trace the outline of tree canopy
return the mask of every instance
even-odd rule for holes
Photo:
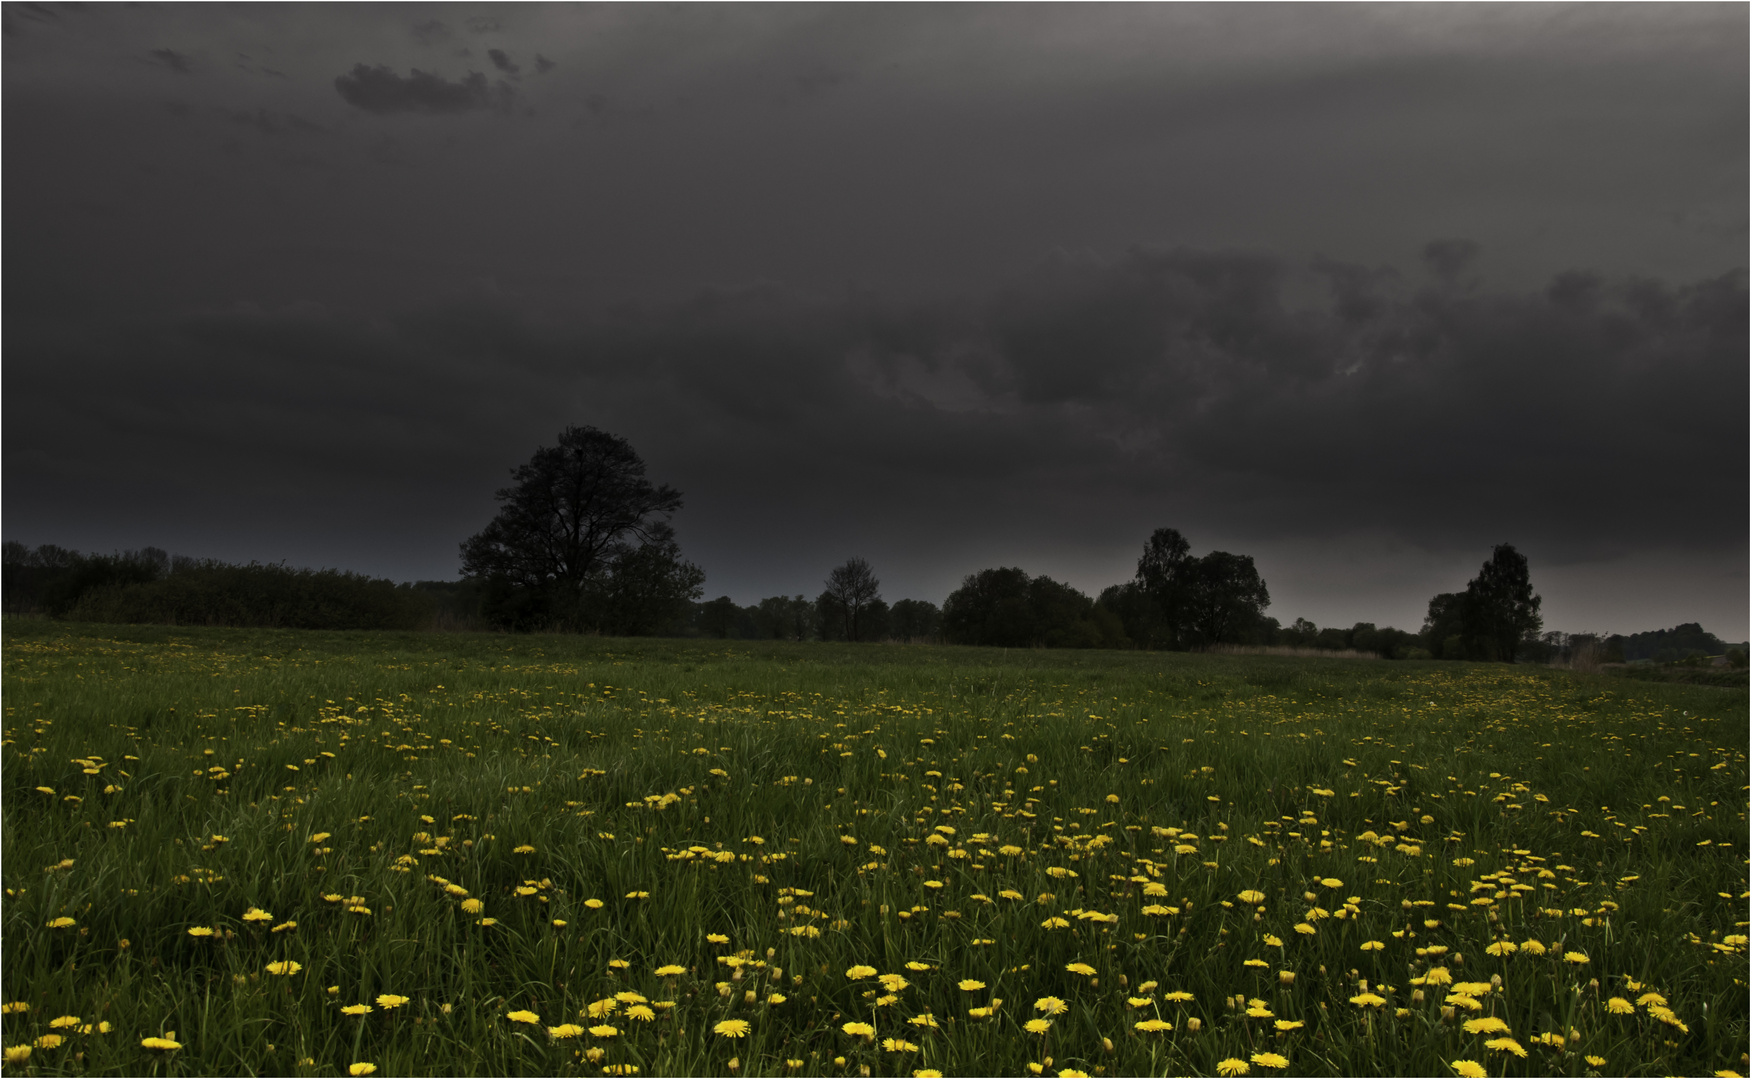
[[[681,558],[668,517],[683,506],[679,491],[647,480],[643,460],[624,439],[588,426],[567,426],[553,447],[539,447],[528,462],[512,470],[513,485],[495,493],[501,508],[487,527],[461,544],[462,573],[486,580],[484,607],[493,622],[524,628],[596,629],[625,633],[656,633],[681,617],[688,602],[699,597],[704,574]]]

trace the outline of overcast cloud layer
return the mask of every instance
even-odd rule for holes
[[[1279,617],[1416,626],[1431,593],[1459,588],[1499,541],[1528,553],[1551,627],[1634,631],[1691,619],[1736,640],[1747,637],[1747,10],[1743,7],[612,7],[50,8],[5,10],[5,537],[98,550],[153,544],[190,553],[340,566],[406,579],[454,577],[456,543],[485,523],[509,469],[571,422],[623,433],[688,501],[676,524],[712,595],[814,594],[829,567],[855,553],[873,560],[889,597],[942,597],[973,569],[1014,563],[1094,590],[1129,576],[1145,535],[1159,524],[1258,559]]]

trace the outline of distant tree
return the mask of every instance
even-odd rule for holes
[[[1305,618],[1298,617],[1289,627],[1283,628],[1279,635],[1280,644],[1296,647],[1311,647],[1320,631],[1316,624]]]
[[[1118,625],[1126,644],[1133,647],[1152,648],[1165,647],[1167,639],[1161,614],[1140,583],[1135,580],[1109,586],[1100,593],[1095,606],[1104,619],[1109,619]]]
[[[1623,636],[1623,660],[1649,659],[1670,660],[1701,656],[1724,655],[1728,646],[1715,635],[1704,630],[1698,622],[1680,624],[1670,629],[1647,631]]]
[[[1492,658],[1513,664],[1522,640],[1536,638],[1543,624],[1539,613],[1541,600],[1531,587],[1527,559],[1511,545],[1501,544],[1494,547],[1492,556],[1468,584],[1463,607],[1464,635],[1470,639],[1484,643]]]
[[[928,641],[937,639],[941,632],[942,615],[937,606],[927,601],[904,599],[896,602],[890,610],[889,631],[891,636],[900,641]]]
[[[703,603],[699,613],[699,624],[701,633],[705,636],[723,639],[731,636],[735,629],[741,610],[728,595]]]
[[[1195,559],[1190,555],[1190,545],[1183,535],[1173,528],[1157,528],[1147,541],[1136,571],[1135,581],[1153,609],[1162,639],[1149,644],[1172,649],[1185,649],[1192,634],[1192,613]]]
[[[853,557],[830,573],[817,605],[823,619],[840,623],[840,627],[830,632],[834,638],[853,641],[862,640],[860,616],[880,599],[880,584],[868,562],[860,557]]]
[[[764,599],[755,607],[753,619],[755,637],[804,641],[812,635],[814,623],[814,607],[801,594],[794,597],[777,596]]]
[[[887,603],[879,597],[863,608],[859,613],[857,630],[860,640],[871,641],[887,640],[891,635],[891,609]]]
[[[493,608],[500,621],[572,629],[597,628],[605,621],[619,625],[647,625],[679,588],[684,595],[693,576],[681,562],[667,518],[683,504],[678,490],[646,480],[644,463],[625,440],[592,427],[567,426],[554,447],[539,447],[529,462],[512,470],[513,485],[495,493],[501,508],[485,529],[461,543],[462,573],[488,581],[484,605]],[[606,579],[621,573],[630,575],[622,586],[610,586]]]
[[[1430,600],[1421,633],[1425,646],[1434,657],[1446,660],[1467,659],[1464,634],[1466,623],[1464,611],[1465,601],[1463,594],[1442,593]]]
[[[947,597],[943,609],[943,628],[946,640],[958,644],[1024,647],[1033,644],[1034,629],[1029,600],[1030,576],[1019,567],[986,569],[966,577],[961,586]]]
[[[1181,589],[1186,628],[1181,639],[1202,645],[1247,643],[1256,638],[1270,602],[1269,593],[1250,556],[1241,556],[1219,551],[1212,552],[1186,565],[1185,582]]]
[[[995,568],[971,575],[946,600],[942,615],[944,636],[952,643],[1012,647],[1042,646],[1055,648],[1122,647],[1128,643],[1120,617],[1112,611],[1099,607],[1076,588],[1042,575],[1032,578],[1020,568]]]
[[[660,521],[648,529],[642,543],[621,542],[611,547],[605,566],[588,578],[577,617],[579,628],[626,636],[674,635],[683,632],[688,608],[702,595],[705,576],[700,568],[683,560],[669,524]]]

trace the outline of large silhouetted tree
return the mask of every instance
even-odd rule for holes
[[[1512,545],[1502,544],[1493,548],[1493,553],[1463,593],[1443,593],[1431,599],[1422,634],[1430,651],[1443,659],[1496,660],[1513,663],[1523,643],[1536,638],[1543,624],[1540,614],[1541,597],[1534,593],[1530,581],[1527,560]]]
[[[1174,528],[1157,528],[1147,541],[1136,570],[1135,583],[1147,602],[1152,616],[1146,642],[1171,649],[1187,648],[1192,637],[1191,616],[1193,582],[1197,561],[1190,554],[1190,543]]]
[[[869,613],[880,600],[880,584],[868,562],[860,557],[854,557],[832,571],[825,582],[825,589],[818,599],[817,608],[823,621],[824,637],[838,637],[842,632],[845,640],[856,641],[872,635],[865,632],[861,617]]]
[[[1190,642],[1202,645],[1243,643],[1252,639],[1264,619],[1264,613],[1270,602],[1269,593],[1250,556],[1242,556],[1220,551],[1213,551],[1190,564],[1185,590],[1186,635]]]
[[[666,485],[653,485],[645,476],[644,462],[624,439],[592,427],[567,426],[553,447],[539,447],[529,462],[512,470],[513,485],[495,493],[501,508],[486,528],[461,544],[462,573],[484,579],[500,621],[528,627],[542,625],[573,629],[622,627],[649,633],[654,613],[635,609],[646,599],[670,607],[677,593],[698,595],[698,569],[681,562],[667,518],[682,506],[681,493]],[[614,578],[622,576],[624,588],[614,588]]]
[[[1537,636],[1542,626],[1540,613],[1541,599],[1531,588],[1527,559],[1508,543],[1494,547],[1492,556],[1468,584],[1464,614],[1470,636],[1487,643],[1494,658],[1513,664],[1520,642]]]

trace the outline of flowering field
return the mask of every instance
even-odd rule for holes
[[[1740,690],[1627,683],[1512,667],[1150,654],[59,626],[10,620],[4,627],[3,1041],[8,1074],[1156,1075],[1737,1075],[1747,1063],[1747,694]]]

